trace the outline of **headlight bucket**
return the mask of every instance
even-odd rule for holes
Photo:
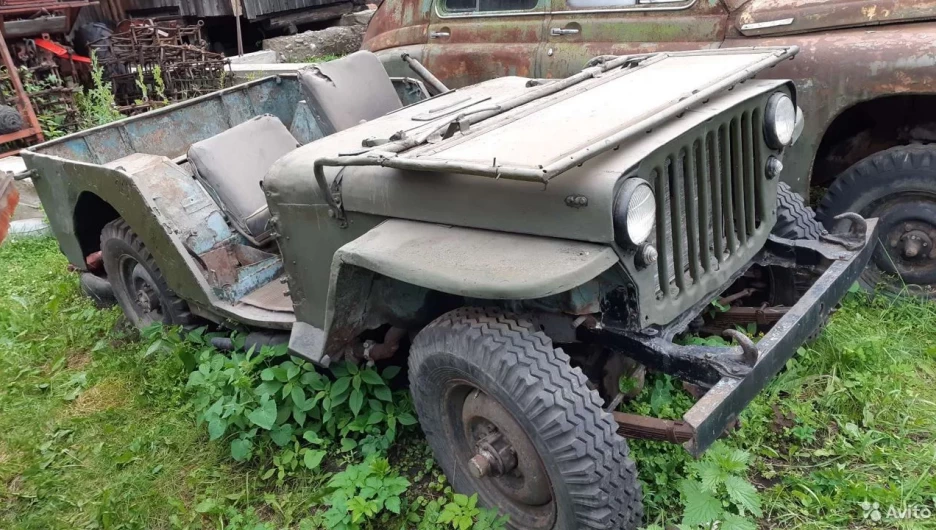
[[[781,149],[792,144],[796,126],[796,108],[792,100],[787,94],[778,92],[770,96],[766,105],[765,112],[764,129],[765,139],[769,147],[776,149]]]
[[[615,199],[613,212],[615,236],[619,244],[631,246],[637,246],[644,242],[651,234],[655,223],[656,202],[653,190],[649,183],[642,179],[633,177],[626,180],[619,189]]]

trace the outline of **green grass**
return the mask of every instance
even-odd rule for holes
[[[0,528],[130,528],[255,528],[260,522],[275,528],[322,529],[323,490],[328,474],[299,471],[280,484],[260,477],[271,466],[269,457],[239,465],[230,458],[228,443],[209,441],[205,426],[197,426],[182,360],[151,347],[122,326],[118,309],[97,310],[78,292],[77,277],[69,272],[53,240],[7,242],[0,251]],[[744,413],[741,427],[724,442],[753,454],[748,478],[759,487],[764,515],[759,522],[760,528],[935,528],[936,520],[887,520],[887,509],[920,506],[936,512],[936,317],[936,305],[853,295],[836,315],[819,341],[804,350]],[[649,523],[677,523],[684,505],[676,489],[690,461],[681,448],[658,443],[631,443],[644,483]],[[411,529],[424,517],[426,500],[443,495],[444,483],[419,437],[411,436],[390,449],[391,463],[413,483],[406,495]],[[677,388],[669,402],[653,401],[662,414],[676,415],[688,404]],[[332,453],[325,468],[332,472],[361,459]],[[860,502],[877,502],[884,521],[864,520]],[[633,407],[649,406],[652,388],[648,389]],[[400,528],[400,519],[380,528]]]

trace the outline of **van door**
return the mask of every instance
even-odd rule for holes
[[[565,77],[578,71],[594,56],[709,48],[717,48],[725,37],[727,13],[721,3],[707,0],[551,0],[551,11],[547,19],[546,42],[542,49],[541,66],[544,77]]]
[[[544,38],[544,26],[549,0],[433,0],[429,29],[426,64],[430,71],[451,87],[460,87],[497,77],[511,75],[537,77],[537,57]]]

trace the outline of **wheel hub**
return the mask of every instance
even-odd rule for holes
[[[529,528],[539,528],[553,519],[553,494],[546,470],[531,440],[508,410],[494,399],[478,389],[472,389],[465,398],[462,408],[460,421],[468,447],[462,458],[479,491],[488,493],[484,498],[503,512],[511,515],[511,520],[527,521]]]
[[[515,469],[517,465],[516,453],[509,443],[501,433],[496,430],[489,435],[476,443],[477,454],[470,461],[470,469],[475,478],[494,477],[500,477]]]
[[[924,199],[905,198],[892,201],[878,208],[873,214],[881,219],[882,243],[875,252],[873,260],[879,270],[896,275],[906,284],[929,285],[936,284],[936,220],[936,202]]]

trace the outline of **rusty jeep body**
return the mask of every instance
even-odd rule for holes
[[[802,50],[798,57],[761,74],[765,77],[793,79],[796,84],[802,108],[808,117],[802,136],[785,157],[784,181],[806,197],[813,187],[819,217],[830,228],[836,215],[850,210],[881,219],[882,242],[861,281],[869,287],[881,282],[890,290],[907,290],[932,297],[936,282],[936,147],[927,146],[936,136],[936,0],[385,0],[370,23],[363,47],[384,56],[388,70],[404,76],[407,66],[396,59],[401,49],[418,58],[446,83],[454,87],[504,75],[564,78],[596,55],[744,46],[795,45]]]
[[[135,324],[214,325],[247,329],[246,346],[287,342],[289,354],[324,368],[337,361],[374,364],[407,363],[409,386],[424,433],[453,486],[508,515],[513,529],[638,528],[642,517],[641,493],[625,437],[647,438],[681,444],[694,455],[704,452],[815,331],[864,269],[877,236],[876,220],[849,213],[839,218],[848,228],[825,233],[801,198],[780,180],[784,157],[802,126],[793,83],[754,77],[796,55],[796,47],[774,47],[655,53],[597,58],[579,72],[560,80],[505,76],[451,91],[416,62],[411,67],[440,93],[426,100],[424,86],[412,80],[394,88],[377,56],[362,52],[288,76],[259,80],[29,148],[23,154],[61,248],[86,282],[109,284],[125,313]],[[702,397],[680,422],[622,413],[619,380],[649,367],[697,386]],[[688,333],[723,334],[736,342],[722,346],[685,345],[678,338]],[[706,310],[714,299],[740,307],[716,315]],[[737,323],[758,327],[759,340],[737,331]]]

